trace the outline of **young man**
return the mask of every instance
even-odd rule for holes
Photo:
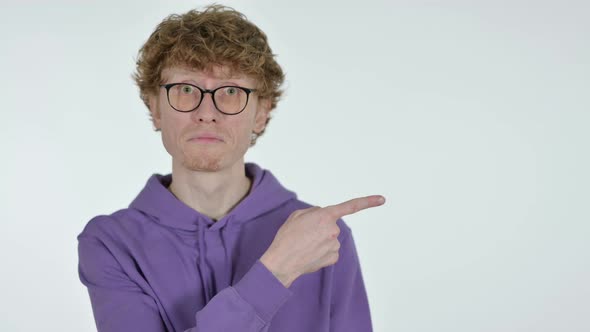
[[[253,163],[244,163],[244,154],[263,133],[281,94],[280,88],[284,76],[269,47],[265,34],[238,12],[222,6],[211,6],[200,12],[194,10],[181,15],[172,15],[161,22],[140,51],[135,78],[156,130],[161,131],[163,144],[172,158],[172,174],[154,174],[128,208],[91,219],[79,236],[79,276],[89,292],[97,329],[104,332],[125,331],[159,332],[168,331],[372,331],[370,313],[357,254],[351,232],[340,217],[383,204],[383,196],[369,196],[322,208],[313,206],[298,199],[295,193],[283,187],[271,172]]]

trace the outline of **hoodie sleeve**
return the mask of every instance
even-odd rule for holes
[[[338,262],[334,265],[333,284],[333,296],[331,306],[330,331],[346,332],[361,331],[372,331],[372,325],[369,305],[363,279],[359,260],[352,235],[348,226],[341,227],[344,234],[341,244]]]
[[[78,238],[78,247],[79,263],[78,268],[80,280],[88,289],[97,331],[102,332],[136,331],[149,332],[161,332],[174,331],[173,327],[160,313],[160,307],[153,295],[146,291],[130,278],[123,270],[117,260],[105,245],[99,239],[81,234]],[[283,286],[258,259],[238,283],[224,289],[211,299],[207,305],[195,313],[195,326],[185,330],[185,332],[204,332],[227,331],[261,332],[267,331],[272,317],[291,295],[291,291]]]

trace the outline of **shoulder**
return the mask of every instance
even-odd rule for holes
[[[103,242],[121,242],[126,238],[135,237],[144,232],[146,228],[153,227],[153,223],[148,217],[138,210],[130,208],[125,208],[116,211],[110,214],[103,214],[92,217],[85,225],[78,237],[79,240],[84,237],[97,239]]]
[[[125,208],[112,213],[94,216],[88,221],[77,238],[79,261],[81,269],[89,275],[99,275],[105,271],[118,271],[122,269],[128,271],[134,271],[134,259],[148,244],[153,243],[152,239],[157,230],[158,226],[140,211],[132,208]]]

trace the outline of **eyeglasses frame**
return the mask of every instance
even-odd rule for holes
[[[167,99],[170,106],[176,111],[184,113],[188,113],[193,111],[197,109],[201,104],[204,98],[206,93],[210,93],[212,97],[212,100],[216,110],[226,115],[236,115],[244,111],[248,104],[250,94],[257,91],[257,89],[253,89],[234,85],[227,85],[218,87],[214,89],[204,89],[200,87],[190,83],[177,82],[175,83],[161,84],[160,87],[164,87],[166,89]],[[217,105],[216,101],[214,97],[215,92],[223,88],[227,88],[230,87],[237,88],[246,92],[246,102],[243,108],[239,112],[235,113],[228,113],[221,111]],[[197,88],[201,92],[201,96],[200,100],[197,104],[197,106],[190,110],[186,111],[177,109],[171,104],[170,99],[169,93],[170,89],[177,85],[188,85]]]

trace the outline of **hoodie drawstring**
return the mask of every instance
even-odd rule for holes
[[[228,242],[225,236],[231,232],[227,232],[231,220],[233,216],[232,214],[228,219],[226,224],[220,231],[220,238],[221,242],[224,252],[226,264],[226,268],[227,274],[226,272],[227,280],[225,285],[230,286],[233,278],[232,264],[231,257],[231,248],[228,247]]]
[[[207,259],[207,250],[205,240],[206,227],[200,225],[198,229],[199,245],[198,244],[199,256],[198,270],[201,278],[204,291],[204,303],[208,303],[214,295],[213,293],[215,289],[223,288],[231,285],[233,277],[232,259],[231,258],[233,250],[231,244],[236,242],[235,233],[230,230],[230,223],[234,215],[230,215],[223,225],[220,225],[219,234],[219,240],[222,247],[225,262],[225,269],[223,274],[226,278],[225,283],[222,281],[217,282],[216,278],[213,274],[214,270],[209,263]]]
[[[203,226],[199,226],[198,230],[199,236],[199,264],[198,269],[199,273],[202,283],[204,291],[204,304],[208,303],[208,301],[212,298],[211,293],[210,284],[209,286],[210,280],[206,277],[210,275],[206,260],[205,243],[204,244],[205,238],[205,230]]]

